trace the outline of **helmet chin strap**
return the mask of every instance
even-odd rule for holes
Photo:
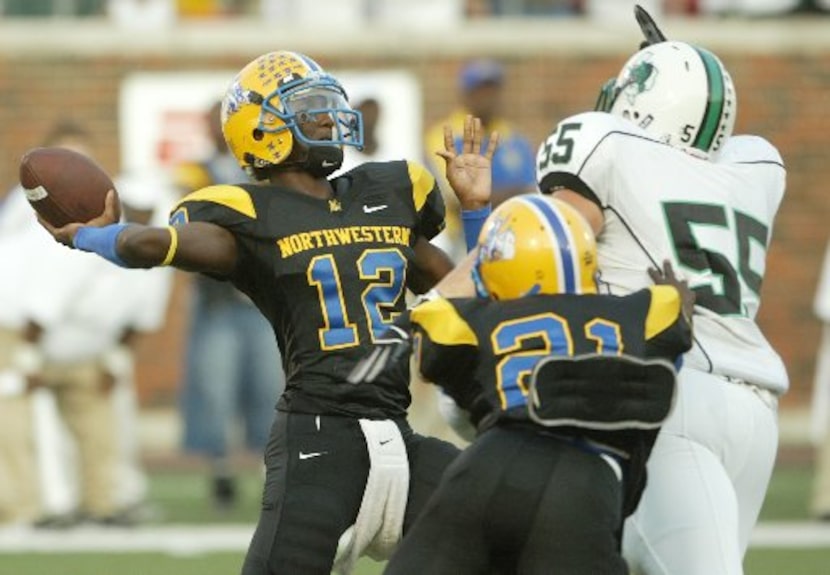
[[[326,177],[333,173],[342,166],[344,155],[342,148],[335,145],[309,146],[300,144],[295,141],[295,149],[292,153],[292,157],[279,165],[280,169],[304,171],[316,178],[321,178]],[[303,157],[295,157],[300,155],[304,151],[305,153]]]
[[[344,155],[343,149],[339,146],[314,146],[309,148],[308,154],[305,162],[307,171],[312,175],[316,177],[326,177],[333,173],[343,165]]]

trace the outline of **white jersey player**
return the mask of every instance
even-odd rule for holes
[[[626,63],[619,77],[604,87],[599,110],[564,119],[539,148],[537,176],[541,191],[575,204],[591,222],[597,234],[600,282],[611,294],[626,294],[651,284],[645,270],[667,259],[696,292],[695,347],[684,358],[675,410],[663,428],[648,464],[649,481],[639,508],[626,524],[623,549],[633,573],[684,575],[732,575],[742,573],[742,559],[763,501],[777,452],[777,398],[789,387],[785,366],[755,323],[774,218],[784,194],[786,173],[779,153],[768,141],[756,136],[732,136],[737,102],[733,83],[720,61],[708,51],[680,42],[663,42],[643,48]]]

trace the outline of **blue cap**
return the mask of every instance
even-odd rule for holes
[[[504,73],[502,65],[495,61],[491,60],[474,60],[465,65],[460,74],[459,79],[460,86],[462,90],[467,91],[474,89],[484,84],[498,84],[502,82]]]

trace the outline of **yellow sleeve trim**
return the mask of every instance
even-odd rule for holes
[[[214,185],[196,191],[184,197],[177,205],[177,207],[184,203],[191,201],[202,201],[211,202],[225,206],[253,219],[257,218],[256,210],[250,194],[241,187],[230,185]]]
[[[681,311],[681,298],[677,289],[672,286],[666,285],[658,285],[649,287],[651,294],[651,300],[645,324],[645,337],[647,341],[665,330],[677,321]]]
[[[420,211],[424,205],[430,193],[435,188],[435,179],[429,171],[425,167],[420,164],[412,162],[407,162],[409,175],[412,185],[413,198],[416,211]]]
[[[172,226],[167,226],[170,233],[170,242],[168,250],[166,255],[160,266],[167,266],[171,264],[175,256],[177,250],[178,244],[178,232],[176,228]]]
[[[432,342],[442,345],[469,345],[478,346],[477,337],[465,320],[459,315],[455,307],[447,299],[439,298],[419,305],[411,311],[411,321],[418,324],[426,333]]]

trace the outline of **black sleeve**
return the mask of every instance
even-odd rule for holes
[[[573,191],[595,204],[601,209],[603,208],[602,204],[597,196],[589,186],[578,176],[569,172],[550,172],[544,176],[538,184],[540,189],[543,194],[552,194],[561,189],[568,189]]]

